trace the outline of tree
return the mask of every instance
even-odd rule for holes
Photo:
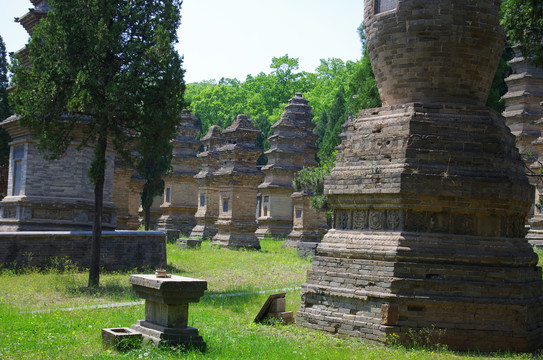
[[[29,47],[30,68],[26,68],[16,61],[13,70],[15,112],[20,115],[21,124],[28,127],[39,139],[38,147],[46,157],[53,159],[61,157],[74,137],[75,125],[84,126],[83,143],[94,145],[94,153],[89,172],[90,181],[94,185],[95,199],[94,218],[89,279],[89,286],[97,286],[99,282],[99,264],[106,149],[111,145],[139,170],[150,161],[160,159],[169,155],[147,152],[150,143],[154,144],[158,152],[168,151],[168,144],[175,134],[175,128],[182,109],[184,87],[182,61],[174,48],[177,39],[176,32],[180,22],[181,0],[50,0],[51,12],[35,27]],[[147,178],[146,183],[153,184],[156,179]],[[134,149],[138,156],[131,156]]]
[[[12,114],[8,101],[7,86],[8,88],[8,78],[7,73],[8,69],[7,56],[4,41],[0,35],[0,121],[4,120]],[[7,167],[9,163],[9,143],[12,139],[4,128],[0,127],[0,167]]]
[[[318,154],[319,164],[330,158],[335,152],[335,148],[342,142],[338,135],[343,132],[342,126],[347,118],[345,96],[345,91],[343,87],[340,87],[336,92],[334,101],[328,113],[328,119],[325,132],[322,140],[320,143]]]
[[[5,44],[2,37],[0,35],[0,121],[2,121],[12,114],[9,107],[7,94],[8,80],[7,72],[8,70],[7,55],[6,51]]]
[[[328,198],[324,193],[324,178],[330,175],[331,171],[334,166],[336,152],[335,152],[330,156],[317,167],[304,168],[295,175],[292,185],[294,190],[298,192],[305,191],[310,194],[310,207],[316,211],[329,211]]]
[[[519,46],[520,50],[524,57],[531,60],[536,67],[543,67],[543,2],[540,0],[505,0],[502,2],[501,15],[501,22],[506,30],[511,43]]]
[[[348,84],[348,91],[352,94],[349,100],[348,107],[349,112],[356,114],[359,110],[368,108],[381,107],[381,102],[374,74],[372,68],[366,44],[365,32],[363,23],[359,26],[358,30],[362,46],[362,57],[358,68]]]
[[[489,107],[495,110],[499,113],[501,113],[505,110],[506,106],[505,102],[502,97],[508,90],[507,84],[505,82],[505,78],[511,74],[511,68],[507,62],[512,59],[514,55],[511,47],[506,44],[506,46],[502,53],[489,93],[486,104]]]
[[[277,106],[283,103],[287,103],[289,98],[297,91],[301,91],[302,90],[293,89],[293,85],[300,76],[301,75],[295,72],[299,67],[299,58],[290,58],[287,53],[283,56],[278,58],[273,56],[272,63],[269,67],[273,69],[271,74],[275,79],[273,90],[273,99]]]

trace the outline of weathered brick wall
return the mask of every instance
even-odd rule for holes
[[[43,266],[49,264],[52,258],[66,258],[83,267],[89,267],[92,233],[87,231],[76,232],[46,231],[42,232],[0,232],[0,267],[25,266]],[[166,257],[166,242],[164,233],[155,231],[150,232],[132,231],[105,231],[102,235],[100,266],[108,270],[123,270],[137,268],[154,268],[163,267],[167,264]]]
[[[388,6],[394,10],[380,12],[374,7],[376,0],[365,1],[365,23],[368,48],[380,95],[384,106],[418,101],[431,102],[467,103],[484,106],[504,43],[503,30],[499,24],[500,1],[482,1],[462,0],[454,1],[434,0],[430,3],[426,1],[398,0],[396,6]]]
[[[524,220],[533,200],[533,189],[524,172],[524,165],[515,145],[515,140],[499,115],[483,106],[503,43],[503,31],[497,29],[499,1],[436,0],[399,0],[396,4],[390,1],[366,2],[366,27],[371,58],[385,107],[360,111],[357,119],[347,122],[334,169],[325,181],[325,192],[334,211],[335,224],[317,248],[312,270],[308,271],[306,283],[302,285],[302,300],[297,322],[308,327],[385,342],[387,334],[396,334],[401,341],[409,342],[409,333],[426,333],[434,326],[443,336],[429,340],[457,349],[532,351],[543,345],[543,285],[536,255],[525,237]],[[377,3],[382,7],[377,11],[372,7]]]

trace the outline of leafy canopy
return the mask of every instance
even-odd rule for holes
[[[543,67],[543,2],[540,0],[505,0],[502,2],[501,15],[501,21],[507,32],[510,42],[515,45],[518,45],[523,56],[531,60],[536,67]]]
[[[28,127],[39,139],[39,148],[48,158],[61,158],[73,139],[78,138],[85,144],[93,145],[95,150],[89,173],[90,180],[95,186],[95,220],[93,230],[93,247],[98,242],[98,249],[91,255],[91,274],[99,248],[106,150],[110,145],[138,169],[147,169],[149,163],[160,163],[151,170],[142,174],[146,179],[147,194],[156,192],[162,187],[154,181],[168,170],[171,157],[170,141],[174,135],[183,104],[184,81],[181,58],[174,48],[177,38],[176,32],[179,25],[181,0],[50,0],[51,12],[35,27],[29,47],[29,59],[32,65],[27,69],[16,61],[13,70],[15,112],[20,116],[21,124]],[[97,285],[97,280],[89,277],[89,285]]]
[[[8,101],[7,86],[8,88],[8,78],[7,74],[8,70],[7,56],[4,41],[0,35],[0,122],[4,120],[12,114]],[[9,163],[9,143],[12,139],[4,128],[0,127],[0,167],[7,167]]]

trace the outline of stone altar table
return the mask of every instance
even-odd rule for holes
[[[145,299],[145,320],[138,320],[137,324],[131,326],[131,328],[143,334],[144,340],[151,340],[157,345],[163,341],[170,345],[179,345],[187,347],[194,347],[204,350],[206,345],[196,328],[188,327],[188,313],[189,303],[199,301],[207,287],[207,281],[173,275],[166,278],[160,278],[155,275],[130,275],[129,281],[132,285],[137,295]]]

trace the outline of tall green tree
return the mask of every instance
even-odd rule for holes
[[[7,55],[3,39],[0,35],[0,122],[4,120],[12,114],[8,101],[7,86],[8,88],[8,68]],[[7,167],[9,163],[9,143],[12,139],[4,128],[0,127],[0,167]]]
[[[20,115],[21,124],[28,127],[39,139],[39,149],[50,159],[62,157],[75,134],[74,128],[84,126],[83,143],[94,145],[94,153],[89,172],[90,182],[94,184],[95,200],[94,219],[89,276],[89,286],[97,286],[99,282],[100,241],[102,228],[102,209],[107,147],[111,145],[138,169],[140,164],[169,155],[162,152],[172,151],[167,145],[175,134],[175,128],[182,110],[184,86],[182,60],[173,47],[177,42],[176,32],[180,22],[181,0],[50,0],[51,11],[36,27],[29,45],[30,69],[16,62],[13,75],[15,112]],[[153,141],[158,153],[146,152]],[[135,150],[138,156],[133,157],[130,150]],[[147,178],[146,183],[152,183],[156,180]]]
[[[359,66],[355,73],[351,78],[347,86],[349,92],[352,94],[349,100],[348,107],[349,112],[355,114],[362,109],[378,107],[382,106],[378,90],[376,80],[373,72],[367,47],[364,26],[363,22],[359,27],[358,30],[359,35],[362,46],[362,57],[360,61]]]
[[[514,56],[513,52],[510,46],[509,47],[507,43],[506,46],[502,53],[489,93],[486,104],[489,107],[495,110],[499,113],[501,113],[505,110],[506,106],[505,102],[502,97],[508,90],[507,84],[505,82],[505,78],[511,74],[511,68],[508,63]]]
[[[344,87],[340,87],[336,92],[334,101],[328,113],[328,119],[324,135],[319,147],[319,150],[317,155],[320,163],[325,161],[335,154],[335,148],[342,142],[338,135],[343,132],[342,126],[347,119],[345,95]]]
[[[501,22],[507,32],[511,44],[518,45],[524,57],[531,60],[536,67],[543,67],[543,2],[540,0],[503,0],[501,10]]]
[[[7,55],[6,51],[5,44],[2,37],[0,35],[0,121],[2,121],[12,114],[8,102],[7,88],[8,86],[8,68]]]

